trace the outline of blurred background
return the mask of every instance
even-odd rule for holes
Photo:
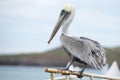
[[[114,60],[118,61],[119,67],[120,65],[120,12],[120,1],[118,0],[64,0],[33,0],[0,0],[0,80],[24,80],[28,79],[30,80],[47,79],[49,75],[44,73],[43,68],[45,66],[60,67],[64,67],[68,61],[69,59],[62,49],[59,41],[60,31],[58,33],[53,40],[50,45],[46,44],[54,27],[57,21],[60,12],[63,6],[69,4],[73,4],[76,10],[75,18],[74,19],[69,30],[71,34],[76,36],[78,37],[83,36],[97,41],[102,44],[102,45],[106,50],[107,54],[106,54],[108,59],[107,61],[108,65],[112,63]],[[103,70],[103,72],[98,72],[94,71],[97,73],[103,73],[107,70]],[[22,66],[25,65],[27,66]]]

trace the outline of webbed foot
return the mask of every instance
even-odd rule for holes
[[[83,71],[83,70],[79,72],[81,74],[76,76],[79,78],[82,78],[83,76],[82,77]]]

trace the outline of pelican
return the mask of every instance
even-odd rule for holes
[[[51,41],[57,32],[60,28],[61,26],[62,28],[62,32],[60,37],[60,41],[62,45],[62,46],[66,53],[70,56],[70,60],[67,65],[65,69],[65,70],[69,70],[69,68],[73,63],[75,61],[80,63],[84,65],[83,69],[79,72],[82,74],[86,67],[88,65],[96,69],[102,69],[106,62],[106,57],[104,48],[102,48],[102,47],[98,42],[88,38],[82,37],[76,37],[72,36],[68,33],[68,29],[70,24],[72,21],[74,17],[75,11],[74,7],[71,5],[68,5],[64,6],[61,12],[57,23],[51,35],[49,41],[48,39],[48,43],[49,45]]]

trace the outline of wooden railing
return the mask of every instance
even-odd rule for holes
[[[79,77],[80,73],[75,71],[62,70],[49,68],[45,68],[45,72],[51,73],[50,76],[51,80],[55,80],[54,79],[53,73],[56,73],[68,75],[78,75]],[[89,80],[94,80],[94,78],[98,78],[110,80],[120,80],[120,77],[115,77],[102,75],[95,74],[89,73],[83,73],[82,76],[89,77],[91,79]]]

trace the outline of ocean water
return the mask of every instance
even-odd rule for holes
[[[0,66],[0,80],[48,80],[50,77],[49,78],[50,74],[45,72],[44,71],[45,68],[44,67],[40,67],[36,66],[38,67],[32,66]],[[84,71],[87,72],[99,74],[105,74],[107,70],[107,67],[106,67],[102,70],[98,71],[93,69],[88,68]],[[56,75],[54,76],[58,76],[60,75]],[[84,80],[86,79],[81,79]]]

